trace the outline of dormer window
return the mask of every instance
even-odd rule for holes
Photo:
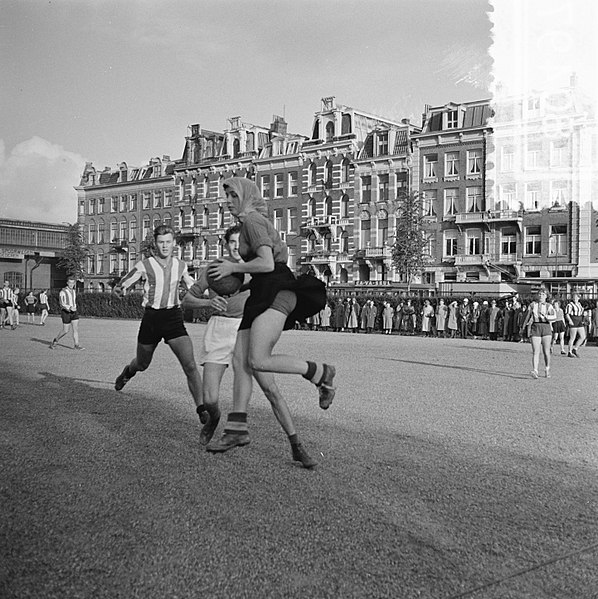
[[[378,146],[378,156],[388,155],[388,132],[382,132],[377,134]]]
[[[458,111],[456,110],[449,110],[446,114],[446,129],[453,129],[458,128]]]
[[[335,128],[334,123],[331,121],[327,123],[326,128],[326,141],[332,141],[334,137],[335,133]]]

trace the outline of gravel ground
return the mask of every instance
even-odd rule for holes
[[[72,339],[64,338],[56,350],[48,351],[48,343],[60,327],[59,319],[51,316],[45,327],[22,324],[16,331],[0,330],[0,466],[0,598],[371,598],[598,599],[598,466],[596,374],[597,347],[584,347],[579,360],[554,355],[552,379],[530,378],[530,345],[499,342],[298,331],[284,333],[278,351],[329,361],[337,366],[338,393],[329,411],[319,410],[315,389],[300,377],[280,376],[279,383],[288,400],[305,445],[320,464],[311,472],[292,462],[289,446],[262,394],[256,390],[250,408],[251,445],[219,455],[208,454],[198,445],[199,426],[180,366],[166,346],[160,346],[150,369],[134,378],[120,394],[113,390],[113,380],[134,352],[138,321],[82,319],[80,325],[83,352],[72,351]],[[226,373],[222,388],[223,411],[231,408],[232,374]],[[199,345],[205,325],[187,325],[195,344]]]

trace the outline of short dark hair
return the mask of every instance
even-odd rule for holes
[[[233,234],[237,234],[241,232],[241,227],[239,224],[235,224],[227,229],[225,233],[224,238],[224,239],[227,244],[230,240],[230,238]]]
[[[170,234],[172,234],[174,239],[175,233],[173,227],[169,225],[162,224],[157,226],[154,230],[154,239],[156,240],[158,236]]]

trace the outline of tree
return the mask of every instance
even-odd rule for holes
[[[140,252],[144,258],[148,258],[154,254],[155,250],[155,242],[154,237],[152,232],[148,232],[145,238],[140,245]]]
[[[416,191],[402,197],[396,220],[396,231],[395,242],[392,249],[392,260],[395,267],[407,282],[409,293],[411,284],[415,276],[420,274],[430,259],[427,249],[427,238],[423,226],[424,222],[421,201]]]
[[[86,261],[91,252],[89,247],[84,242],[83,235],[79,223],[69,224],[67,232],[67,243],[64,249],[60,254],[57,266],[65,270],[68,276],[73,276],[77,280],[82,280],[86,272]]]

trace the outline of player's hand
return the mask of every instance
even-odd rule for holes
[[[218,311],[224,312],[227,308],[228,302],[225,298],[219,296],[215,296],[217,297],[212,298],[210,304],[212,308]]]
[[[214,280],[218,280],[223,277],[227,276],[233,273],[234,264],[227,260],[219,260],[217,264],[211,264],[208,268],[208,273]]]
[[[113,289],[113,293],[119,297],[120,298],[122,298],[124,294],[123,288],[122,287],[117,285]]]

